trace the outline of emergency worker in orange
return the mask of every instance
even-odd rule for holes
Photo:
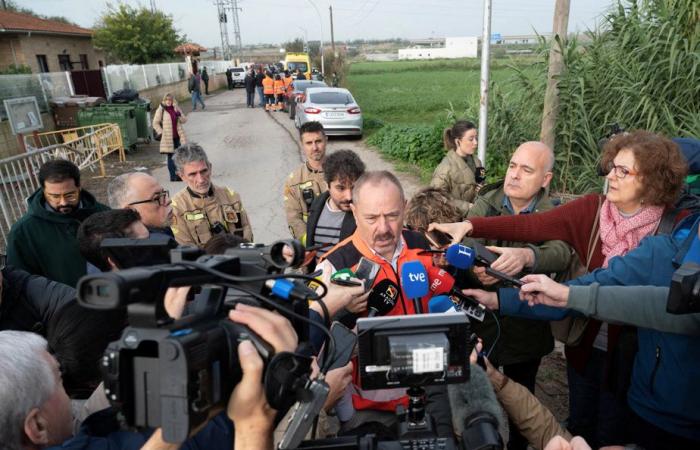
[[[275,102],[274,95],[274,80],[270,72],[266,70],[265,77],[262,82],[263,86],[263,92],[265,99],[265,110],[270,111],[273,107]]]
[[[276,104],[272,106],[274,111],[280,111],[283,109],[284,101],[284,94],[286,89],[284,82],[279,74],[276,74],[274,79],[273,86],[274,93],[276,100]]]
[[[293,78],[290,73],[289,70],[285,70],[283,80],[285,88],[285,102],[287,102],[290,98],[294,89],[293,84],[294,79]]]
[[[369,171],[362,175],[354,184],[351,207],[358,228],[351,236],[340,242],[325,254],[316,269],[322,271],[321,279],[325,282],[329,281],[332,274],[339,270],[348,268],[354,271],[362,256],[380,266],[372,287],[376,287],[381,280],[389,280],[397,286],[392,289],[397,296],[394,307],[384,315],[394,316],[415,314],[412,299],[407,298],[401,286],[400,274],[403,264],[412,261],[419,261],[427,268],[433,264],[430,253],[420,254],[430,247],[423,234],[404,229],[404,214],[406,203],[404,192],[398,179],[389,171]],[[355,370],[353,381],[345,395],[336,406],[336,411],[341,422],[341,433],[349,434],[370,423],[382,425],[389,434],[395,431],[398,420],[395,412],[397,405],[409,406],[405,388],[364,391],[359,387],[359,378]],[[450,436],[452,432],[451,416],[445,387],[432,386],[426,388],[427,397],[426,410],[435,419],[437,432],[441,436]],[[423,311],[428,311],[429,294],[421,299]],[[367,316],[366,310],[359,315]]]

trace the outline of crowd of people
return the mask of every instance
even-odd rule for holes
[[[555,162],[554,151],[542,142],[524,142],[513,151],[504,179],[488,184],[476,152],[476,126],[463,120],[444,131],[446,157],[436,169],[431,184],[408,199],[398,178],[392,172],[371,170],[351,149],[327,153],[327,138],[320,122],[308,122],[298,130],[305,160],[287,176],[281,193],[290,235],[312,251],[315,259],[302,269],[327,285],[327,296],[309,304],[309,319],[324,325],[337,320],[352,329],[358,319],[367,316],[371,289],[392,285],[396,300],[384,316],[403,316],[428,312],[432,293],[415,300],[406,297],[399,274],[404,264],[414,261],[449,272],[462,292],[493,312],[482,321],[471,320],[471,330],[481,339],[470,360],[485,354],[485,372],[509,421],[508,449],[600,448],[610,446],[652,449],[700,448],[700,393],[693,386],[700,367],[700,315],[672,315],[665,310],[672,277],[682,263],[700,262],[700,202],[685,189],[685,177],[700,162],[700,142],[689,139],[674,140],[642,130],[613,136],[603,147],[600,166],[608,184],[606,194],[589,194],[559,206],[549,197]],[[213,255],[252,241],[254,224],[238,192],[212,182],[212,165],[203,147],[187,141],[182,124],[186,119],[169,93],[153,117],[162,153],[167,154],[170,179],[183,181],[186,187],[172,196],[153,176],[142,172],[125,173],[109,181],[106,206],[81,187],[80,170],[71,162],[59,159],[46,162],[39,171],[40,188],[28,199],[28,212],[12,226],[2,263],[0,299],[0,449],[178,448],[164,441],[160,430],[125,431],[101,384],[99,365],[107,343],[117,339],[130,320],[125,311],[88,310],[77,304],[75,286],[85,274],[124,270],[129,265],[102,247],[103,239],[165,236]],[[181,448],[272,449],[274,427],[286,425],[267,402],[262,386],[263,362],[253,344],[244,340],[237,349],[243,375],[224,410],[189,438]],[[371,433],[387,439],[399,439],[397,408],[409,404],[405,389],[363,390],[354,360],[326,374],[329,393],[320,415],[329,435],[359,436]],[[565,344],[569,401],[568,420],[562,425],[534,394],[541,359],[553,351],[555,338]],[[238,303],[228,317],[251,328],[277,352],[296,351],[300,343],[292,325],[281,314]],[[517,289],[482,266],[463,270],[449,265],[443,251],[457,242],[472,247],[483,245],[497,256],[489,268],[523,282]],[[426,408],[438,437],[453,437],[457,433],[445,386],[426,386]],[[330,283],[336,272],[355,269],[363,258],[380,268],[371,286],[347,286]],[[256,91],[269,109],[277,105],[275,79],[252,71],[245,76],[250,108]],[[168,317],[180,319],[194,300],[189,287],[171,287],[162,301]],[[324,347],[325,335],[311,326],[308,345],[314,356]]]

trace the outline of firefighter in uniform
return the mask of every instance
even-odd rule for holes
[[[284,188],[284,204],[289,227],[292,237],[299,240],[305,245],[306,229],[309,207],[317,196],[329,189],[323,175],[322,165],[326,155],[327,138],[320,122],[311,121],[304,124],[300,129],[300,140],[307,160],[294,170],[287,178]]]
[[[202,148],[195,144],[188,144],[177,149],[174,159],[178,169],[178,173],[188,186],[175,195],[172,200],[173,216],[171,228],[178,243],[182,245],[194,245],[202,247],[216,234],[225,233],[235,234],[251,242],[254,240],[250,221],[241,201],[240,195],[229,188],[216,186],[211,183],[211,166]]]

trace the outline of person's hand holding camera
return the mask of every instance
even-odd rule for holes
[[[242,341],[237,348],[242,372],[242,379],[234,389],[227,407],[227,414],[234,423],[235,431],[234,450],[272,449],[272,434],[274,423],[275,410],[271,408],[267,402],[262,381],[263,371],[263,361],[251,341]],[[276,353],[296,351],[298,338],[290,322],[278,313],[238,303],[235,310],[230,311],[229,318],[233,321],[246,325],[274,348]]]

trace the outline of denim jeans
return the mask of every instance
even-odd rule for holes
[[[258,103],[260,107],[263,107],[265,104],[265,100],[263,92],[263,87],[261,86],[256,86],[256,90],[258,95],[259,102]]]
[[[171,182],[178,178],[176,167],[174,162],[172,158],[175,153],[167,153],[167,165]],[[180,139],[174,139],[174,150],[177,150],[178,147],[180,147]]]
[[[247,106],[252,107],[254,107],[254,100],[255,92],[246,90],[246,96]]]
[[[582,436],[593,449],[608,445],[624,445],[627,440],[625,431],[630,414],[625,400],[619,398],[612,392],[605,388],[604,381],[608,372],[607,352],[594,348],[582,374],[578,372],[567,363],[567,374],[569,389],[569,411],[568,430],[574,435]]]
[[[196,91],[192,91],[192,97],[191,95],[193,111],[194,110],[196,110],[197,101],[199,101],[199,104],[200,102],[203,110],[205,107],[205,105],[201,96],[201,92],[194,90]]]

